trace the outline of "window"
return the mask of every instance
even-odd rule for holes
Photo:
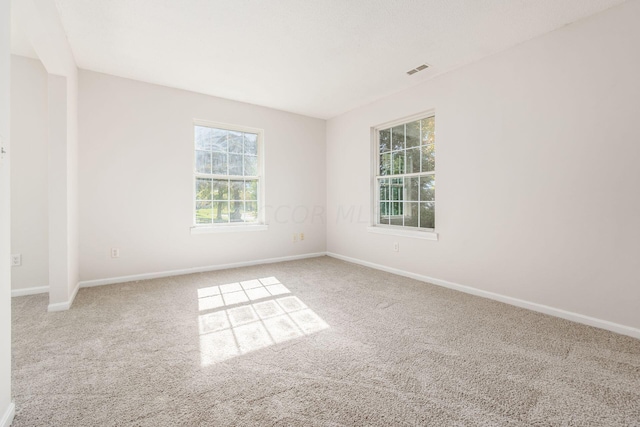
[[[427,115],[422,118],[390,126],[376,128],[374,134],[376,151],[375,208],[376,225],[398,228],[433,231],[435,227],[435,116]]]
[[[246,224],[261,224],[262,218],[259,207],[261,202],[261,151],[263,133],[261,130],[244,128],[233,126],[196,122],[194,126],[194,139],[195,151],[194,174],[195,195],[194,224],[198,226],[226,226]]]

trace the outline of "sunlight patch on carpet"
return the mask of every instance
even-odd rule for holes
[[[205,367],[234,357],[320,331],[330,327],[322,319],[274,277],[271,277],[198,289],[198,301],[199,311],[209,311],[198,316],[200,339],[201,365]]]

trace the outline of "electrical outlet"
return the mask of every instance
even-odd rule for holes
[[[11,257],[11,266],[21,266],[22,261],[21,258],[21,254],[12,254]]]
[[[305,236],[303,232],[301,232],[300,235],[300,239],[302,242],[305,238]]]
[[[111,248],[111,258],[119,258],[120,254],[119,249],[117,248]]]
[[[399,250],[399,244],[398,242],[394,242],[393,245],[393,251],[398,252]]]
[[[298,240],[298,235],[299,234],[295,233],[293,235],[293,243],[296,243]]]

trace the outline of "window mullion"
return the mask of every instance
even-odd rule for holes
[[[230,179],[241,180],[239,179],[255,180],[260,179],[260,176],[251,176],[231,175],[209,174],[204,173],[194,172],[194,177],[198,178],[211,179]]]
[[[412,177],[416,177],[426,175],[435,175],[435,171],[430,171],[428,172],[418,172],[406,174],[383,175],[376,175],[376,179],[385,178],[399,178]]]

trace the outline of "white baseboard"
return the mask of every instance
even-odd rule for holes
[[[6,410],[5,412],[0,419],[0,427],[9,427],[11,424],[14,418],[15,414],[15,406],[14,402],[11,402],[9,406]]]
[[[81,288],[137,281],[158,278],[176,276],[204,272],[235,268],[265,264],[297,260],[318,257],[326,255],[324,252],[313,253],[249,261],[191,268],[133,275],[83,281],[79,284]]]
[[[511,297],[471,287],[406,271],[345,256],[334,253],[326,252],[328,256],[345,261],[376,269],[451,289],[478,296],[483,297],[519,307],[561,318],[583,324],[607,330],[640,339],[640,329],[627,326],[556,308]]]
[[[49,286],[44,286],[40,287],[35,287],[19,289],[12,289],[11,292],[11,296],[14,297],[32,295],[44,293],[48,293],[49,291]]]
[[[77,283],[68,301],[48,305],[48,311],[50,312],[63,311],[68,310],[70,309],[77,294],[81,283]]]

